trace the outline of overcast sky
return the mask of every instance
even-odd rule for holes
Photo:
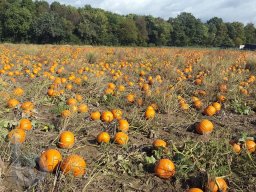
[[[81,7],[89,3],[93,7],[95,7],[121,14],[127,14],[132,13],[144,15],[152,15],[157,17],[161,17],[166,19],[177,16],[180,12],[188,12],[192,13],[195,17],[205,21],[215,16],[220,17],[226,22],[239,21],[245,23],[251,22],[256,24],[256,0],[71,0],[56,0],[63,4],[69,4],[77,7]],[[52,0],[48,0],[49,2],[53,2]]]

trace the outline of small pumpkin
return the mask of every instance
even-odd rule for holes
[[[114,109],[111,111],[115,119],[119,120],[122,119],[122,110],[118,109]]]
[[[69,110],[65,110],[61,112],[61,116],[64,118],[69,118],[71,115],[71,111]]]
[[[153,147],[157,149],[158,148],[163,147],[164,149],[167,145],[167,144],[164,140],[160,139],[156,139],[153,143]]]
[[[200,100],[195,100],[194,103],[193,103],[195,108],[199,110],[200,109],[202,108],[203,104]]]
[[[77,100],[74,98],[69,98],[66,103],[68,105],[76,105],[77,104]]]
[[[19,123],[19,128],[25,130],[31,130],[32,128],[32,124],[30,120],[28,119],[21,119]]]
[[[93,120],[100,120],[101,116],[100,112],[99,111],[95,111],[91,113],[90,118]]]
[[[78,107],[78,112],[81,113],[87,113],[88,111],[88,106],[85,104],[80,104]]]
[[[34,104],[32,102],[28,101],[26,102],[24,102],[21,106],[21,108],[25,111],[30,111],[34,109]]]
[[[58,150],[54,149],[49,149],[45,151],[44,151],[39,158],[39,166],[43,171],[50,172],[54,172],[58,166],[61,161],[62,161],[62,157],[60,152]]]
[[[217,112],[221,110],[221,104],[217,102],[213,102],[215,103],[212,103],[212,105],[216,110]]]
[[[135,95],[133,94],[128,94],[126,98],[128,102],[133,103],[135,100]]]
[[[16,99],[9,99],[7,103],[7,106],[10,108],[15,108],[19,103],[20,102]]]
[[[245,143],[246,149],[249,150],[247,151],[251,153],[255,152],[256,148],[256,143],[252,140],[246,140]]]
[[[204,109],[204,114],[208,116],[214,116],[212,115],[216,114],[217,110],[216,112],[215,106],[214,108],[212,105],[210,105]]]
[[[206,119],[204,119],[198,123],[196,127],[196,129],[197,133],[202,134],[208,134],[212,132],[214,127],[213,123],[210,121]]]
[[[110,135],[106,132],[102,132],[98,134],[97,138],[97,142],[100,143],[109,143],[110,139]]]
[[[101,120],[104,122],[105,122],[109,123],[113,121],[114,117],[111,111],[106,111],[102,112],[101,116]]]
[[[79,94],[77,94],[76,93],[75,98],[78,102],[82,102],[83,98],[83,96]]]
[[[26,137],[26,134],[24,130],[22,129],[17,128],[12,130],[8,133],[8,138],[11,143],[14,144],[21,144],[25,141]]]
[[[74,134],[70,131],[63,131],[60,135],[58,145],[61,148],[69,149],[72,148],[75,142],[75,138]]]
[[[218,177],[218,178],[213,179],[215,180],[210,180],[208,183],[207,187],[210,192],[217,192],[221,191],[222,192],[226,192],[228,187],[227,184],[223,178]]]
[[[199,188],[191,188],[186,191],[187,192],[202,192],[204,191]]]
[[[159,177],[164,179],[168,179],[172,177],[175,173],[175,166],[173,162],[171,160],[167,159],[160,159],[156,164],[154,170],[155,174]]]
[[[151,106],[150,106],[146,109],[145,114],[146,119],[153,119],[155,116],[155,111],[153,107]]]
[[[14,89],[13,92],[14,95],[19,97],[23,95],[24,94],[24,90],[22,88],[18,87]]]
[[[128,121],[124,119],[121,119],[117,122],[119,123],[118,130],[126,132],[129,130],[129,125]]]
[[[84,175],[85,174],[86,164],[85,160],[81,156],[73,154],[69,156],[62,162],[60,167],[63,174],[67,174],[70,173],[74,175],[72,176],[79,177],[80,177]]]
[[[127,134],[123,132],[118,132],[115,134],[114,141],[114,142],[120,145],[124,145],[128,143],[129,138]]]

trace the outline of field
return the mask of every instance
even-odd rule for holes
[[[254,139],[256,139],[256,52],[229,50],[166,48],[130,48],[35,45],[20,45],[2,44],[0,48],[0,161],[0,191],[64,191],[112,191],[176,191],[180,192],[196,187],[206,191],[213,191],[209,185],[210,181],[215,182],[216,188],[221,187],[216,179],[223,178],[228,187],[228,191],[239,192],[256,191],[256,156]],[[86,161],[86,168],[78,163],[79,158],[73,158],[73,168],[79,173],[77,178],[70,171],[64,175],[62,163],[68,156],[76,153]],[[75,137],[75,144],[67,147],[61,146],[60,135],[64,131],[71,131]],[[161,159],[170,159],[176,168],[166,165],[165,170],[156,169]],[[56,149],[56,151],[48,156],[46,168],[41,155],[48,149]],[[98,134],[104,131],[108,133],[111,139],[103,138],[105,142],[99,143]],[[202,129],[200,122],[204,119],[208,120]],[[115,135],[122,131],[121,139]],[[63,158],[56,158],[58,152]],[[22,118],[25,123],[21,123]]]

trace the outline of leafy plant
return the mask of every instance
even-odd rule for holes
[[[234,112],[239,114],[242,115],[249,115],[252,111],[250,106],[247,106],[247,104],[243,102],[236,99],[231,102],[231,107]]]

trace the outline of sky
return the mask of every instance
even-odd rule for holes
[[[237,21],[245,23],[252,23],[256,24],[256,0],[71,0],[56,0],[62,4],[67,4],[72,5],[76,7],[81,7],[87,4],[91,5],[93,7],[100,8],[116,13],[123,14],[127,14],[132,13],[142,15],[151,15],[157,17],[161,17],[167,19],[170,17],[176,17],[179,13],[183,12],[187,12],[192,13],[195,17],[200,19],[204,22],[215,16],[222,18],[226,22],[230,22]],[[48,0],[49,3],[53,2],[52,0]]]

